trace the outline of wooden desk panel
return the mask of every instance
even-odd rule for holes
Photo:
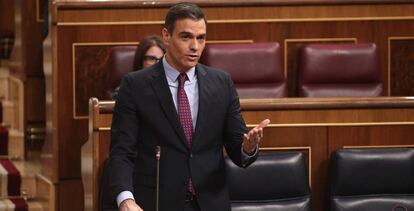
[[[414,142],[410,137],[410,133],[414,128],[414,115],[413,98],[385,98],[332,98],[308,99],[300,98],[259,100],[255,99],[242,99],[241,103],[246,123],[252,127],[263,119],[267,118],[271,119],[271,123],[265,131],[265,137],[261,147],[310,147],[312,152],[311,161],[311,187],[314,210],[326,210],[326,196],[329,185],[329,162],[331,153],[340,148],[345,147],[414,147]]]
[[[384,97],[382,98],[341,98],[335,99],[331,98],[311,99],[298,98],[294,99],[241,100],[242,112],[246,122],[249,126],[253,126],[265,118],[271,118],[272,124],[265,131],[265,136],[260,147],[262,151],[284,151],[288,150],[303,151],[308,155],[307,159],[314,210],[326,210],[326,192],[329,186],[329,162],[331,153],[342,147],[363,147],[367,148],[380,147],[414,147],[414,141],[411,137],[414,129],[414,98]],[[101,102],[95,99],[90,101],[89,139],[83,147],[83,163],[88,162],[92,169],[83,172],[83,177],[85,193],[85,200],[91,200],[85,204],[94,205],[89,209],[96,210],[102,162],[107,158],[110,140],[109,134],[114,102],[105,101]]]

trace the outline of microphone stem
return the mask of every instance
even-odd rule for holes
[[[160,160],[161,150],[160,146],[157,146],[156,149],[156,157],[157,163],[156,180],[156,211],[159,211],[159,174]]]

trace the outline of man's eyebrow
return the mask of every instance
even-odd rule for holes
[[[180,34],[178,35],[192,35],[192,33],[187,31],[183,31],[178,33]]]

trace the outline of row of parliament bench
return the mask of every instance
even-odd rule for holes
[[[383,85],[381,78],[377,48],[375,44],[314,44],[303,47],[301,51],[298,74],[298,96],[303,97],[358,97],[381,96],[383,92]],[[207,44],[200,61],[207,65],[225,70],[229,73],[235,83],[238,92],[241,98],[267,98],[288,97],[288,87],[282,61],[282,48],[277,42],[271,43],[216,44]],[[107,92],[111,93],[119,84],[123,76],[132,70],[135,50],[135,46],[117,46],[112,49],[108,65],[109,66],[105,84]]]
[[[413,148],[396,148],[394,149],[346,149],[338,150],[334,153],[330,175],[329,210],[334,211],[350,210],[357,211],[402,211],[414,209],[414,152]],[[312,211],[312,206],[308,176],[304,153],[291,151],[292,152],[274,152],[261,154],[255,163],[245,169],[236,166],[229,158],[225,159],[226,174],[229,190],[232,211]],[[117,210],[115,202],[111,202],[105,195],[109,191],[108,182],[108,173],[104,166],[99,189],[99,210]]]
[[[375,97],[371,98],[288,98],[266,99],[241,99],[242,113],[248,127],[252,127],[264,118],[270,118],[272,122],[265,131],[265,137],[261,145],[262,159],[275,159],[266,156],[296,156],[278,164],[285,164],[296,160],[304,163],[306,172],[296,174],[303,176],[301,180],[296,180],[295,184],[302,180],[301,198],[297,195],[304,205],[311,201],[313,210],[346,210],[347,206],[354,206],[353,197],[348,196],[353,190],[357,190],[356,195],[368,195],[379,191],[378,186],[382,190],[391,190],[390,194],[397,194],[388,199],[384,198],[379,201],[368,197],[363,201],[381,205],[382,209],[368,209],[353,207],[353,210],[383,210],[390,207],[395,210],[413,210],[413,185],[411,180],[413,172],[412,150],[414,143],[411,137],[414,126],[414,99],[407,97]],[[103,163],[107,159],[110,140],[110,127],[114,102],[91,99],[89,117],[89,138],[82,150],[82,176],[85,193],[85,202],[93,210],[98,210],[100,185]],[[266,193],[270,190],[271,184],[276,184],[286,178],[283,171],[276,171],[275,176],[259,178],[267,182]],[[366,156],[346,154],[352,152],[366,151],[364,148],[375,148],[373,154]],[[363,163],[361,159],[367,161],[368,158],[392,159],[381,165],[370,161]],[[265,160],[259,160],[256,167],[253,166],[252,171],[267,171],[267,167],[261,167]],[[244,190],[237,190],[234,200],[240,202],[248,196],[240,195]],[[340,166],[339,162],[349,160],[343,166],[348,170],[342,170],[328,167],[329,165]],[[339,173],[331,174],[339,176],[336,180],[332,180],[330,175],[330,169]],[[287,194],[281,187],[279,192],[275,191],[271,194]],[[263,187],[253,184],[248,188],[257,187],[256,193]],[[327,197],[334,193],[338,194],[328,202]],[[349,179],[359,185],[353,186],[345,179]],[[357,167],[356,174],[350,170],[352,166]],[[400,160],[407,160],[399,168]],[[247,204],[233,204],[241,206],[241,210]],[[258,197],[269,197],[258,194],[254,195]],[[365,179],[358,179],[358,175],[362,175]],[[235,174],[242,174],[237,168]],[[307,192],[306,184],[309,184],[309,192]],[[270,174],[264,173],[259,175],[265,176]],[[380,203],[387,200],[388,204]],[[382,197],[388,197],[385,192]],[[336,191],[329,187],[336,187]]]

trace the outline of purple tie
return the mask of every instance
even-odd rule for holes
[[[179,79],[179,83],[177,97],[177,102],[178,112],[180,120],[189,148],[192,146],[193,130],[192,118],[191,113],[190,106],[186,93],[184,89],[184,85],[188,78],[187,74],[183,73],[181,73],[178,78]],[[188,191],[195,195],[195,190],[193,186],[191,178],[189,178],[188,183]]]

